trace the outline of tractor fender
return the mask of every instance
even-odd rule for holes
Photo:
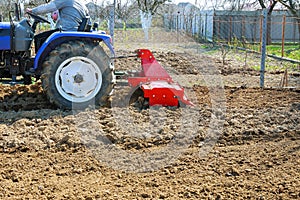
[[[56,32],[52,34],[51,35],[43,44],[39,49],[35,56],[33,69],[36,70],[41,69],[43,61],[52,50],[59,45],[65,42],[65,41],[76,40],[87,40],[91,39],[96,40],[103,41],[110,50],[113,56],[114,55],[115,55],[113,46],[112,45],[111,40],[111,36],[106,34],[95,32],[75,32],[69,31],[67,32]]]

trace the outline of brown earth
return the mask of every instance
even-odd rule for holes
[[[178,82],[183,85],[190,98],[196,105],[192,107],[180,108],[154,108],[143,110],[128,106],[124,107],[116,106],[120,96],[129,96],[129,88],[117,83],[110,107],[76,113],[71,111],[59,110],[48,102],[39,83],[29,86],[18,85],[14,86],[0,85],[0,199],[219,199],[300,199],[300,124],[299,114],[300,107],[299,77],[289,75],[289,88],[278,88],[283,73],[266,72],[266,89],[259,89],[259,72],[230,59],[224,67],[218,57],[194,49],[195,44],[190,39],[180,35],[155,31],[151,34],[150,43],[128,43],[131,35],[117,35],[116,46],[117,54],[131,54],[136,47],[152,49],[157,59]],[[132,58],[116,60],[115,65],[118,70],[140,70],[139,60]],[[169,39],[163,40],[162,34]],[[258,59],[253,56],[252,60]]]

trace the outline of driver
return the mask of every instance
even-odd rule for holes
[[[76,31],[82,21],[82,19],[88,16],[88,10],[84,3],[80,0],[51,0],[49,3],[41,5],[31,9],[29,8],[28,7],[26,11],[37,15],[54,12],[54,11],[58,10],[59,16],[59,17],[56,24],[56,28],[60,28],[64,31]]]

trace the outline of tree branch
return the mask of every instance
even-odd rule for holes
[[[294,7],[294,6],[291,1],[292,0],[289,0],[290,5],[287,4],[283,1],[282,0],[278,0],[278,2],[279,2],[284,6],[290,10],[294,16],[299,17],[295,8]]]
[[[259,3],[263,9],[267,7],[265,5],[263,1],[263,0],[259,0]]]

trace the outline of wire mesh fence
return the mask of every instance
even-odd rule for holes
[[[169,29],[169,30],[182,31],[200,40],[208,41],[217,43],[221,43],[248,49],[259,52],[261,51],[260,45],[262,40],[263,30],[263,17],[261,11],[245,11],[239,12],[217,11],[202,11],[199,13],[195,13],[188,15],[176,14],[178,15],[165,15],[164,22],[165,27]],[[267,53],[281,57],[287,57],[294,60],[300,60],[300,55],[299,51],[300,47],[300,19],[290,15],[287,11],[274,11],[272,15],[268,17],[267,40],[268,47],[267,48]]]

